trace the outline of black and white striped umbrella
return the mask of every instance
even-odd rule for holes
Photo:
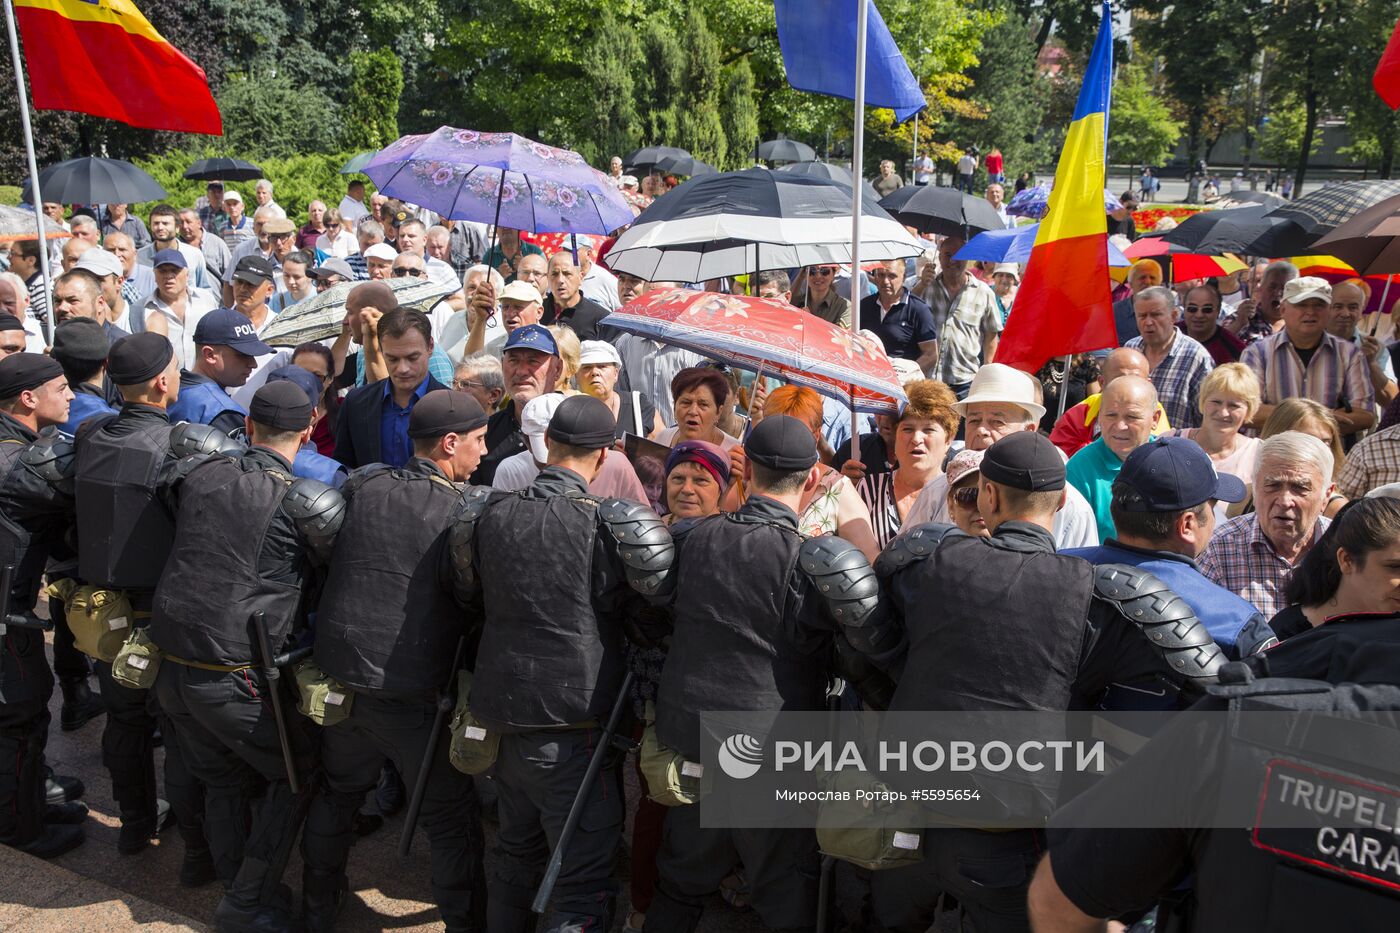
[[[752,272],[816,264],[849,262],[852,243],[852,195],[849,186],[815,177],[760,168],[694,178],[655,200],[607,252],[609,268],[653,281],[694,282]],[[926,246],[875,203],[862,202],[860,259],[864,262],[918,256]]]

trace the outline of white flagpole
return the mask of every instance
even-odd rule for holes
[[[863,295],[860,286],[860,225],[862,209],[863,149],[866,70],[866,43],[869,0],[856,0],[858,7],[855,64],[855,87],[852,171],[853,181],[852,190],[851,299],[851,330],[853,338],[860,330],[859,309]],[[861,456],[859,445],[859,417],[854,404],[854,389],[852,389],[851,416],[851,459],[860,464]]]
[[[19,110],[31,184],[30,194],[36,221],[41,273],[47,298],[45,305],[48,313],[45,325],[47,345],[52,346],[55,311],[52,298],[53,290],[49,264],[49,245],[45,236],[45,219],[29,112],[29,104],[17,34],[14,10],[12,0],[4,0],[4,4],[9,42],[17,87]]]

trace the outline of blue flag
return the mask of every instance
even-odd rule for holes
[[[858,0],[775,0],[778,35],[789,84],[795,89],[853,100],[855,89],[855,60]],[[921,89],[872,0],[866,0],[868,7],[866,62],[866,101],[869,106],[891,108],[901,124],[928,106]]]

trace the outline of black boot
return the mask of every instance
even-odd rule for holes
[[[81,802],[70,802],[58,804],[46,804],[43,820],[45,824],[79,825],[85,821],[89,812],[88,806]]]
[[[85,794],[85,785],[80,779],[71,776],[55,774],[52,769],[46,766],[45,787],[46,803],[53,805],[61,804],[80,799]]]
[[[387,818],[396,814],[405,804],[406,792],[401,776],[392,763],[386,760],[381,770],[381,774],[375,793],[376,802],[380,814]]]
[[[267,904],[262,902],[262,889],[268,873],[268,864],[257,859],[245,858],[233,883],[215,910],[215,926],[219,933],[289,933],[300,928],[291,917],[286,904]]]
[[[105,714],[106,710],[100,698],[92,693],[86,677],[62,681],[60,686],[64,698],[60,716],[61,729],[65,732],[77,730],[92,719]]]
[[[658,888],[654,893],[652,902],[647,911],[643,929],[645,933],[694,933],[698,925],[702,912],[701,908],[683,904],[667,896]]]
[[[119,833],[118,846],[119,853],[125,855],[134,855],[146,850],[152,839],[171,824],[174,818],[170,805],[167,801],[158,799],[155,817],[128,819],[123,815]]]
[[[207,847],[202,849],[187,847],[185,852],[179,874],[179,882],[181,886],[189,888],[201,887],[212,882],[216,879],[216,872],[211,852]]]
[[[348,881],[344,874],[320,871],[304,866],[302,884],[302,921],[305,933],[330,933],[348,895]]]
[[[86,837],[82,826],[46,823],[40,835],[29,843],[16,846],[19,850],[43,859],[51,859],[65,854],[83,843]]]

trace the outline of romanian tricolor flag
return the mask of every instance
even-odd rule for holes
[[[36,109],[77,111],[145,128],[222,135],[221,118],[202,69],[163,38],[130,0],[14,0]]]
[[[1014,305],[998,346],[996,361],[1033,373],[1053,357],[1117,346],[1107,254],[1107,219],[1102,202],[1106,173],[1106,143],[1112,64],[1111,13],[1105,2],[1100,27],[1075,110],[1059,160],[1045,218],[1041,222]]]

